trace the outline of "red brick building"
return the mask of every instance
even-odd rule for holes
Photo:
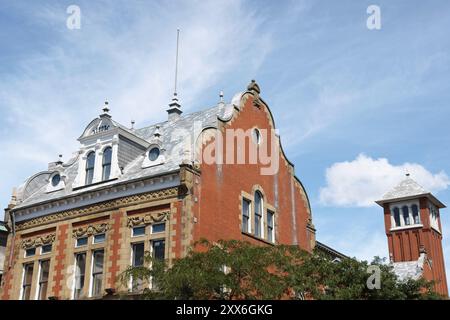
[[[446,207],[435,196],[418,184],[407,174],[406,178],[390,191],[384,195],[382,199],[375,202],[384,208],[385,231],[388,239],[389,255],[397,276],[402,280],[408,278],[416,279],[422,276],[426,279],[435,281],[435,291],[448,297],[448,291],[442,245],[442,229],[439,210]]]
[[[50,163],[48,169],[29,178],[14,193],[5,215],[10,230],[5,257],[5,267],[0,292],[1,299],[71,299],[96,298],[112,291],[130,291],[142,289],[143,284],[132,280],[127,286],[118,282],[118,275],[130,265],[141,265],[143,252],[148,250],[157,258],[173,259],[184,256],[192,243],[202,237],[213,241],[221,239],[238,239],[260,244],[295,244],[310,252],[315,247],[315,234],[308,197],[302,184],[294,173],[294,167],[283,152],[270,109],[260,96],[260,88],[253,80],[245,92],[235,95],[229,104],[221,100],[215,107],[183,116],[176,95],[169,106],[167,121],[143,128],[128,128],[113,120],[106,104],[101,115],[90,122],[79,138],[80,148],[69,161]]]

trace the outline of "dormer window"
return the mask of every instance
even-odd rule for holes
[[[102,168],[102,181],[108,180],[110,177],[111,169],[112,149],[111,147],[106,147],[103,153]]]
[[[60,174],[56,174],[52,177],[51,182],[51,183],[53,187],[57,187],[59,184],[61,180],[61,178]]]
[[[87,157],[86,164],[86,173],[85,184],[87,185],[92,184],[94,175],[95,157],[95,152],[91,151],[88,155]]]
[[[149,160],[152,161],[156,161],[158,158],[160,154],[160,151],[158,147],[156,147],[152,148],[149,152],[148,157],[149,155]]]

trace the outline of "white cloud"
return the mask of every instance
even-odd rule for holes
[[[388,159],[384,158],[375,159],[360,153],[355,160],[335,163],[326,170],[326,177],[327,185],[320,189],[320,202],[325,205],[342,206],[350,206],[367,207],[375,205],[374,201],[380,199],[384,193],[388,191],[401,181],[404,177],[406,172],[410,173],[413,179],[429,191],[435,192],[446,189],[450,184],[450,179],[444,171],[434,174],[429,171],[419,164],[413,163],[406,163],[399,165],[394,165],[389,163]]]

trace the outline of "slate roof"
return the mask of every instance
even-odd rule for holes
[[[159,127],[161,148],[167,156],[163,164],[146,168],[142,168],[142,164],[144,160],[144,153],[126,165],[121,176],[116,180],[80,189],[72,190],[72,185],[77,175],[78,169],[78,152],[75,152],[73,157],[68,161],[62,165],[62,169],[61,174],[67,177],[64,189],[48,193],[46,191],[48,180],[54,171],[43,171],[27,179],[21,186],[17,188],[17,204],[14,209],[18,209],[51,200],[55,200],[89,190],[93,190],[107,186],[146,177],[150,177],[178,170],[181,163],[186,155],[185,145],[183,142],[183,135],[190,134],[198,134],[201,132],[194,132],[194,125],[200,124],[202,129],[210,127],[216,128],[219,121],[228,121],[232,116],[234,108],[238,108],[242,93],[237,93],[229,104],[221,102],[215,106],[205,110],[183,115],[174,121],[166,121],[138,129],[129,129],[113,120],[113,123],[122,129],[140,138],[150,142],[154,135],[157,126]],[[196,141],[197,137],[191,136],[192,141]]]
[[[375,202],[381,205],[392,201],[407,200],[413,198],[421,197],[425,197],[429,198],[432,202],[440,208],[444,208],[446,206],[432,195],[430,191],[428,191],[420,185],[408,175],[407,175],[405,179],[403,180],[397,185],[381,197],[383,198]]]

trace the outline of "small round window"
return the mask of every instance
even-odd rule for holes
[[[159,148],[155,147],[153,148],[149,151],[149,158],[151,161],[155,161],[159,156],[160,155],[160,151]]]
[[[55,174],[52,178],[51,182],[53,187],[55,187],[59,184],[61,180],[61,176],[59,174]]]
[[[260,131],[256,128],[254,128],[252,132],[252,136],[253,142],[259,145],[261,142],[261,136]]]

